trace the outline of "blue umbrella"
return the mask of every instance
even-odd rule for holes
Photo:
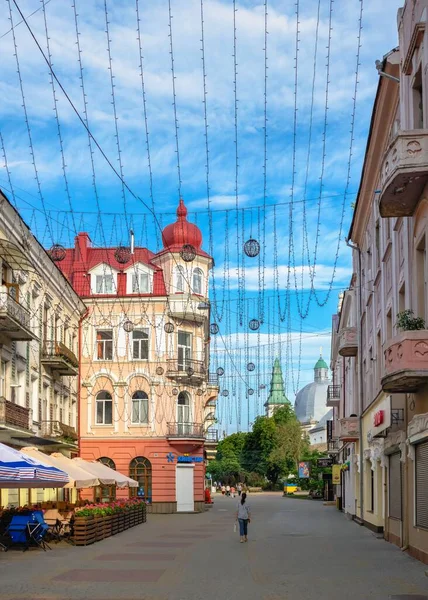
[[[38,461],[29,456],[1,443],[0,444],[0,488],[26,488],[63,487],[69,480],[68,475],[63,471],[55,467],[49,466]]]

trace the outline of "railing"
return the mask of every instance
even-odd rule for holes
[[[178,374],[189,377],[196,376],[200,377],[206,375],[206,371],[205,362],[191,359],[188,359],[181,361],[177,359],[167,359],[167,374]]]
[[[0,426],[10,426],[28,430],[30,429],[30,409],[13,403],[7,400],[3,397],[0,397]]]
[[[218,430],[209,430],[205,432],[205,441],[208,442],[218,442]]]
[[[69,438],[72,440],[77,440],[77,434],[75,428],[69,425],[67,425],[59,421],[41,421],[41,434],[44,436],[65,438]]]
[[[29,311],[13,298],[9,293],[5,292],[0,292],[0,316],[7,316],[12,318],[22,326],[28,329],[30,328],[30,315]]]
[[[338,452],[340,449],[340,441],[336,439],[332,439],[327,441],[327,452]]]
[[[167,437],[172,438],[194,438],[203,439],[204,437],[203,424],[199,423],[167,423],[168,430]]]
[[[341,386],[339,385],[329,385],[327,391],[327,400],[340,400],[341,390]]]
[[[49,341],[44,343],[43,352],[44,358],[61,358],[70,364],[73,368],[78,368],[78,360],[74,353],[66,346],[61,342]]]
[[[209,375],[208,382],[210,385],[217,386],[219,385],[219,376],[217,373],[213,372],[212,371]]]

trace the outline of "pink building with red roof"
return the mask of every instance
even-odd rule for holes
[[[176,222],[165,227],[162,233],[163,249],[157,253],[138,247],[101,248],[93,246],[87,233],[78,233],[74,249],[67,249],[65,258],[59,264],[64,274],[84,301],[88,309],[80,330],[80,383],[79,428],[80,453],[83,458],[100,460],[140,482],[136,493],[151,504],[153,512],[175,512],[202,510],[204,506],[204,443],[206,438],[217,438],[213,428],[218,387],[215,378],[209,375],[209,328],[208,275],[213,260],[202,248],[202,235],[197,226],[187,221],[187,209],[180,199]],[[107,498],[113,491],[107,488],[96,490],[96,497]]]

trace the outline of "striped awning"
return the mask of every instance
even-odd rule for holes
[[[0,444],[0,488],[24,488],[63,487],[67,484],[69,479],[67,474],[60,469],[43,464],[32,458],[4,444]]]

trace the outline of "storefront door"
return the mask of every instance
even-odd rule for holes
[[[177,465],[176,470],[176,490],[177,512],[194,512],[194,465]]]

